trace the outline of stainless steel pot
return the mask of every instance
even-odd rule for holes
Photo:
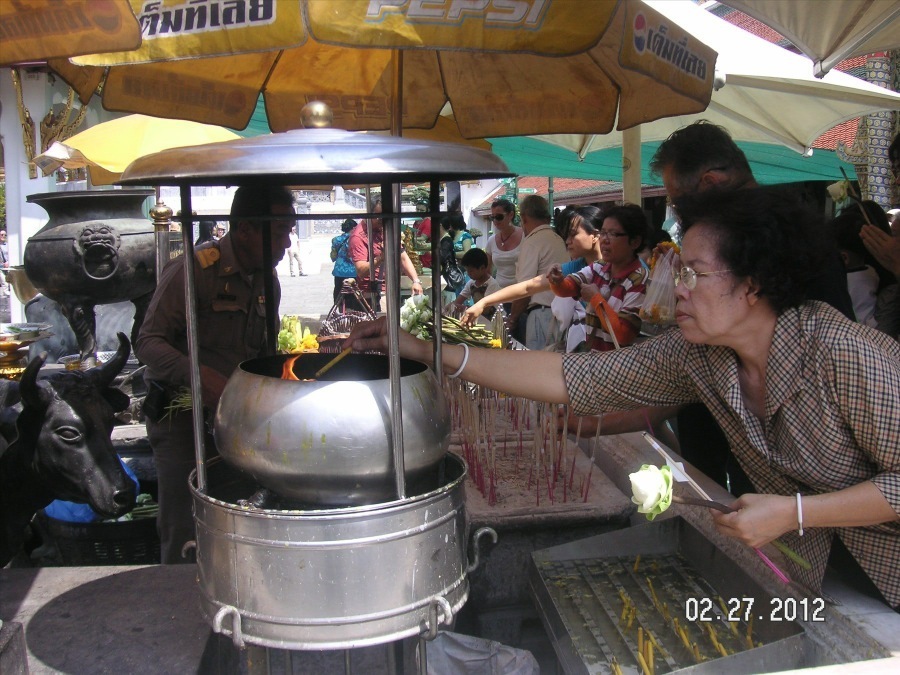
[[[293,356],[281,355],[250,360],[240,365],[226,385],[215,416],[215,442],[220,455],[232,465],[254,476],[259,483],[286,498],[317,506],[350,506],[388,501],[396,498],[392,448],[388,359],[378,355],[351,354],[314,382],[282,380],[283,367]],[[423,364],[401,358],[400,376],[403,418],[405,477],[412,494],[418,481],[443,458],[449,445],[450,427],[449,411],[434,373]],[[334,357],[326,354],[303,354],[294,362],[293,373],[300,379],[314,378],[314,373]]]
[[[424,491],[402,500],[369,506],[308,511],[242,508],[235,503],[255,489],[250,479],[215,458],[208,463],[208,494],[196,489],[196,471],[191,478],[197,536],[197,559],[202,611],[215,631],[229,635],[238,646],[248,643],[288,649],[331,649],[360,647],[423,633],[436,634],[439,624],[449,624],[468,597],[468,573],[478,566],[478,539],[487,533],[496,543],[496,533],[485,527],[473,534],[473,560],[470,565],[467,552],[464,484],[466,469],[463,459],[448,453],[423,484]]]

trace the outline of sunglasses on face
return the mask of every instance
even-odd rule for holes
[[[505,214],[493,214],[489,216],[489,218],[494,221],[499,222],[505,219],[508,216]]]

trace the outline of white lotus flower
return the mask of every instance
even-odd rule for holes
[[[666,510],[671,505],[673,482],[671,470],[667,465],[661,468],[652,465],[643,465],[639,471],[629,475],[633,494],[632,501],[638,505],[638,512],[646,514],[648,519],[651,520]]]

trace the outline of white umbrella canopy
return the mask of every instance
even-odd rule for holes
[[[851,57],[900,48],[900,3],[896,0],[804,0],[722,0],[723,4],[743,12],[777,31],[813,61],[814,74],[818,77],[825,74],[841,61]]]
[[[716,68],[716,86],[708,109],[700,113],[666,118],[640,125],[642,141],[662,141],[677,129],[700,119],[705,119],[728,128],[735,140],[781,144],[805,154],[818,137],[841,122],[884,110],[900,110],[900,94],[873,85],[839,71],[830,72],[820,79],[813,76],[810,60],[757,37],[715,16],[689,1],[673,0],[646,0],[648,5],[682,27],[718,53]],[[605,135],[568,134],[536,136],[542,140],[573,150],[584,156],[590,151],[622,146],[622,132],[613,132]]]

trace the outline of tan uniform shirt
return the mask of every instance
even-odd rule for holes
[[[265,310],[262,272],[251,276],[241,270],[233,252],[230,232],[220,240],[206,243],[195,250],[195,270],[199,351],[200,363],[229,376],[240,362],[265,354]],[[188,353],[183,256],[166,265],[138,336],[135,352],[140,360],[147,365],[147,378],[163,381],[176,387],[190,385],[190,370]],[[280,300],[280,285],[276,276],[275,283],[276,307]]]

